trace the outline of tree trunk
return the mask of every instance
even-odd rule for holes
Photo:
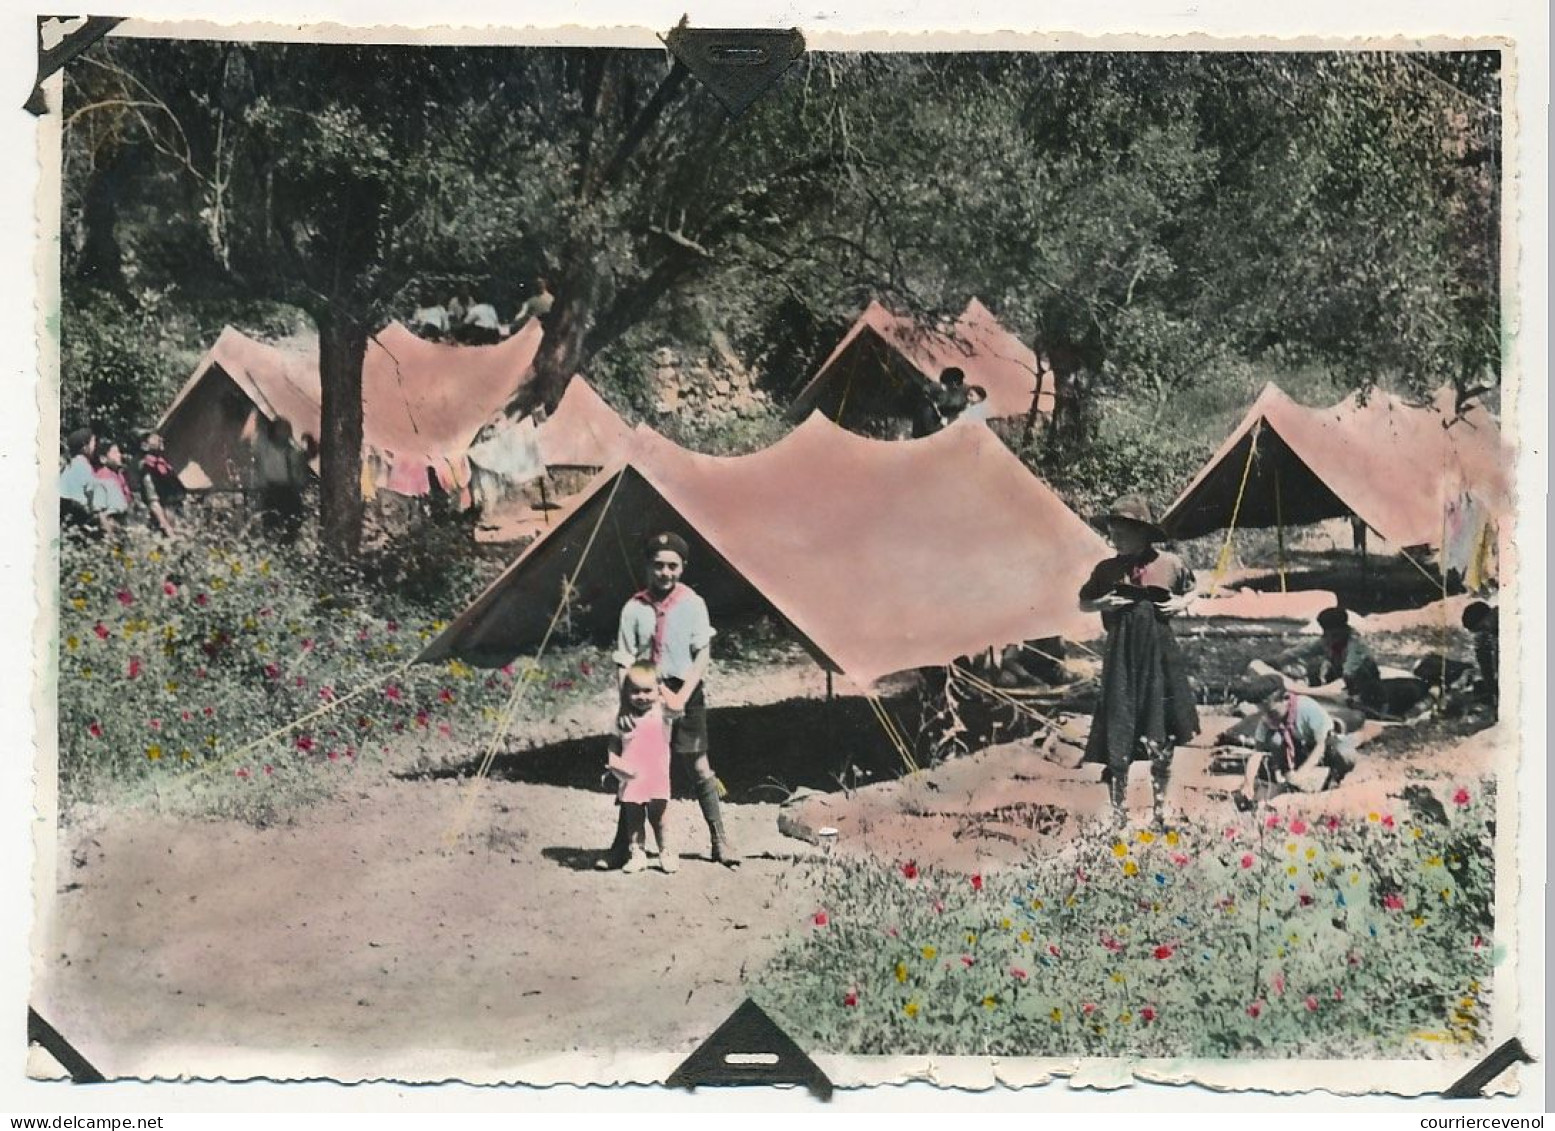
[[[121,294],[125,288],[121,251],[117,232],[118,200],[125,184],[134,174],[135,154],[131,146],[118,150],[92,175],[84,194],[81,212],[83,242],[76,263],[77,276],[90,287]]]
[[[361,481],[363,413],[362,404],[363,364],[368,339],[365,323],[328,308],[315,315],[320,337],[321,414],[320,461],[320,510],[321,550],[327,560],[347,561],[355,556],[360,548],[362,517]]]
[[[543,320],[544,335],[534,362],[534,378],[519,392],[512,407],[522,411],[531,411],[541,404],[549,411],[554,409],[572,376],[576,374],[586,359],[586,342],[593,318],[598,282],[590,273],[563,277],[558,281],[555,304]]]

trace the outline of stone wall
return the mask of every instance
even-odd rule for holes
[[[702,351],[682,350],[663,345],[653,351],[649,359],[649,375],[655,416],[669,416],[688,409],[702,419],[736,416],[749,419],[766,413],[771,407],[767,393],[756,386],[756,378],[734,352],[724,334],[715,333],[709,346]]]

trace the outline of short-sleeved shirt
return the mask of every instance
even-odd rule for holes
[[[432,306],[419,308],[414,312],[412,321],[415,325],[430,327],[446,333],[450,327],[449,313],[443,306]]]
[[[1326,683],[1342,678],[1350,694],[1366,697],[1373,685],[1380,682],[1380,670],[1373,655],[1365,644],[1355,633],[1351,632],[1336,657],[1324,639],[1318,638],[1288,650],[1278,658],[1280,667],[1293,662],[1304,664],[1318,659],[1322,663],[1319,682]]]
[[[126,479],[121,472],[117,472],[106,466],[96,470],[95,475],[101,490],[101,509],[111,515],[123,514],[130,509],[132,495]]]
[[[657,620],[656,608],[641,594],[633,597],[622,609],[614,662],[624,667],[640,661],[655,661],[661,679],[683,679],[689,674],[697,654],[708,649],[714,633],[705,601],[686,585],[679,585],[680,594],[666,611],[661,652],[656,658],[653,654]]]
[[[464,324],[486,329],[495,329],[499,327],[500,319],[494,306],[484,303],[480,303],[471,306],[464,316],[463,320]]]
[[[90,461],[85,455],[76,455],[67,465],[60,477],[59,488],[61,498],[76,504],[94,514],[105,510],[106,500],[102,484],[97,478]]]
[[[1295,709],[1293,729],[1297,761],[1304,759],[1312,750],[1326,729],[1331,729],[1331,718],[1320,704],[1307,696],[1294,696]],[[1269,726],[1266,720],[1260,720],[1254,735],[1254,745],[1261,749],[1283,754],[1284,740],[1281,728]]]

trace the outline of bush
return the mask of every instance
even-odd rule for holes
[[[1483,782],[1414,817],[1247,819],[1232,828],[1184,827],[1161,835],[1142,830],[1126,840],[1101,831],[1086,834],[1065,851],[995,877],[967,876],[872,863],[833,865],[828,871],[820,908],[797,937],[754,980],[751,993],[805,1047],[855,1054],[1207,1057],[1247,1056],[1374,1057],[1423,1056],[1432,1049],[1484,1043],[1492,954],[1492,807]]]

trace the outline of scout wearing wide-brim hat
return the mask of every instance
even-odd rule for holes
[[[1120,521],[1131,522],[1145,531],[1152,541],[1165,541],[1168,536],[1164,530],[1155,523],[1147,502],[1141,495],[1123,495],[1115,501],[1102,518],[1107,522]]]

